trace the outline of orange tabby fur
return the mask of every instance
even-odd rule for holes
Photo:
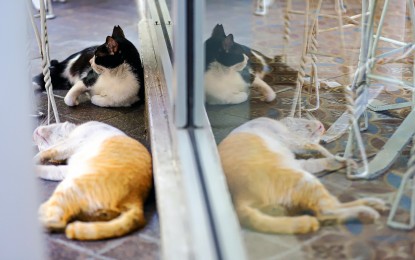
[[[226,178],[241,225],[261,232],[290,234],[307,233],[318,230],[321,222],[342,222],[355,218],[370,222],[379,217],[378,213],[370,207],[380,210],[384,210],[384,204],[379,200],[370,198],[357,200],[349,203],[341,203],[327,191],[317,178],[299,168],[293,167],[294,158],[280,152],[271,151],[264,140],[255,133],[237,132],[232,133],[221,142],[218,148]],[[294,215],[305,211],[312,211],[314,215]],[[270,208],[277,212],[277,216],[265,212]]]
[[[145,147],[137,141],[127,136],[115,136],[108,139],[101,144],[99,153],[87,162],[88,167],[83,169],[82,174],[73,179],[70,184],[63,182],[59,185],[49,200],[40,207],[40,218],[46,228],[53,230],[65,230],[66,236],[71,239],[86,240],[95,240],[121,236],[145,225],[146,221],[143,212],[143,205],[152,185],[152,175],[151,156]],[[53,159],[50,155],[55,153],[52,148],[42,153],[41,162]],[[77,221],[67,224],[74,219],[81,219],[93,222],[83,222]]]

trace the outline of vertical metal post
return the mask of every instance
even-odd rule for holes
[[[412,0],[408,0],[407,3],[408,3],[409,11],[411,19],[412,33],[411,31],[412,37],[412,43],[415,44],[415,10],[414,1]],[[411,105],[412,110],[415,110],[415,90],[413,90],[412,93],[412,107]],[[413,76],[412,83],[414,87],[415,85],[415,62],[413,65]],[[413,60],[415,60],[415,54],[413,54]]]
[[[193,123],[195,127],[203,127],[203,115],[205,110],[204,105],[205,101],[204,84],[204,72],[205,56],[203,36],[204,26],[205,1],[196,0],[198,1],[194,1],[193,32],[193,41],[194,45],[193,49],[194,63],[194,78],[192,83],[194,91],[193,96],[194,101],[193,104]]]
[[[32,125],[29,117],[31,100],[29,98],[30,85],[28,68],[27,33],[30,26],[25,8],[26,1],[9,1],[7,5],[7,9],[0,17],[0,30],[5,37],[0,43],[0,49],[4,50],[2,54],[2,61],[0,65],[0,75],[2,79],[1,90],[5,97],[0,104],[0,116],[3,124],[0,130],[0,141],[1,145],[0,152],[1,175],[0,188],[1,192],[0,203],[2,208],[0,226],[0,259],[26,259],[41,260],[46,259],[43,253],[42,240],[36,211],[38,204],[34,173],[31,161],[32,154],[31,149],[31,133]]]
[[[173,104],[175,126],[180,128],[184,127],[188,124],[187,117],[188,112],[187,109],[187,98],[188,94],[187,85],[187,73],[186,69],[187,65],[186,57],[187,49],[186,37],[183,36],[187,35],[186,24],[187,20],[186,13],[186,1],[175,1],[173,7],[173,22],[175,25],[173,28],[173,41],[174,57],[173,72],[174,76],[173,89],[173,100],[175,101]]]
[[[174,96],[174,111],[177,140],[177,146],[183,178],[183,188],[189,207],[189,219],[190,235],[194,249],[195,259],[220,259],[229,260],[233,259],[244,260],[245,256],[240,230],[223,174],[215,141],[206,114],[204,104],[204,60],[203,37],[204,1],[196,0],[175,0],[174,5],[174,71],[173,78],[175,78],[173,90]]]
[[[174,13],[173,18],[175,26],[174,29],[174,52],[175,56],[173,65],[175,74],[173,91],[176,101],[174,104],[175,125],[178,127],[184,127],[188,126],[201,127],[204,110],[204,87],[203,83],[204,73],[203,67],[204,61],[203,36],[202,31],[203,31],[204,1],[181,1],[177,1],[174,7]],[[188,4],[192,2],[192,6]],[[191,11],[188,10],[192,7]]]

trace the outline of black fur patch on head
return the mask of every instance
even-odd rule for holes
[[[235,65],[244,61],[244,50],[242,46],[234,42],[233,36],[234,35],[230,34],[222,40],[222,44],[217,56],[217,61],[225,66],[229,67]]]
[[[115,68],[124,63],[126,63],[131,66],[132,71],[136,76],[141,85],[138,96],[139,96],[140,100],[144,100],[144,78],[143,67],[141,62],[141,58],[137,49],[129,40],[125,38],[125,34],[120,26],[114,26],[112,36],[107,36],[105,43],[97,47],[95,54],[95,63],[100,66],[111,69]]]
[[[252,55],[251,50],[249,47],[236,43],[232,34],[226,36],[224,28],[221,24],[217,24],[214,28],[212,32],[211,37],[205,41],[205,71],[209,69],[210,64],[215,61],[227,67],[230,67],[244,61],[244,54],[248,57],[248,61],[247,65],[243,70],[239,72],[244,80],[244,81],[252,83],[254,76],[250,71],[251,65],[250,58]]]
[[[114,38],[125,38],[125,36],[123,31],[119,25],[118,26],[114,26],[112,36]]]
[[[205,70],[207,70],[210,63],[211,63],[217,59],[217,56],[221,47],[222,42],[225,38],[226,37],[223,26],[221,24],[217,24],[214,28],[212,32],[211,37],[205,41]]]
[[[95,52],[95,63],[106,68],[115,68],[124,63],[124,58],[122,54],[122,50],[119,49],[119,45],[116,40],[109,36],[107,36],[106,41],[105,43],[99,46]]]
[[[115,68],[125,62],[127,62],[135,71],[138,75],[140,82],[142,79],[142,68],[140,56],[136,48],[130,41],[126,39],[123,31],[120,26],[115,26],[113,30],[112,36],[107,36],[105,43],[99,46],[95,52],[95,63],[106,68]]]
[[[223,25],[219,24],[217,24],[214,28],[212,32],[212,33],[211,37],[213,38],[217,38],[221,40],[222,39],[225,37],[226,37],[225,31],[224,30]]]

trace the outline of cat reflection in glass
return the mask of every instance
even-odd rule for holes
[[[209,104],[237,104],[247,101],[249,94],[249,89],[251,86],[257,89],[261,93],[263,101],[270,102],[276,98],[276,94],[272,88],[262,79],[266,74],[269,64],[272,60],[261,53],[257,51],[235,42],[232,34],[226,35],[222,25],[217,24],[214,28],[211,37],[205,41],[205,65],[204,82],[206,102]]]
[[[234,129],[219,145],[219,153],[236,212],[239,218],[241,225],[261,232],[272,233],[297,234],[313,232],[320,228],[320,224],[341,223],[349,220],[358,219],[364,222],[372,222],[380,217],[378,212],[386,209],[385,204],[382,200],[375,198],[362,198],[354,201],[343,203],[333,196],[313,174],[326,170],[333,171],[345,167],[346,160],[333,155],[318,143],[325,127],[319,121],[297,118],[285,118],[279,121],[268,118],[256,118]],[[306,154],[320,154],[324,158],[297,159],[296,155]]]

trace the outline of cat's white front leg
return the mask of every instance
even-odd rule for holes
[[[257,76],[255,76],[253,83],[252,82],[253,87],[259,88],[258,89],[264,97],[263,98],[264,101],[269,102],[273,101],[276,97],[276,93],[275,92],[267,83]]]
[[[325,157],[332,158],[330,157],[334,157],[334,155],[329,151],[321,145],[316,143],[306,143],[303,148],[304,149],[306,153],[319,153]]]
[[[301,160],[297,160],[300,164],[302,168],[303,169],[308,172],[313,174],[321,172],[326,170],[329,171],[333,171],[346,167],[346,161],[339,160],[334,157],[330,157],[332,158],[323,158],[313,159]]]
[[[69,106],[75,106],[79,104],[78,97],[82,94],[88,90],[87,88],[82,81],[79,81],[75,83],[66,95],[64,99],[65,104]]]
[[[37,176],[38,177],[47,180],[55,181],[59,181],[63,180],[66,176],[68,172],[68,166],[66,165],[36,165],[35,168],[35,172]]]
[[[65,142],[64,142],[57,144],[43,151],[41,151],[35,155],[33,160],[35,164],[44,164],[47,162],[52,160],[57,161],[62,161],[68,159],[72,154],[75,147]]]

